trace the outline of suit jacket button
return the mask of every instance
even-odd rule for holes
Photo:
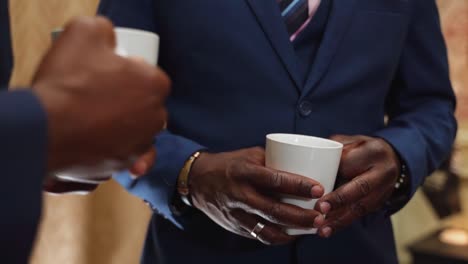
[[[308,101],[304,101],[300,103],[299,108],[299,112],[301,116],[305,117],[309,116],[312,112],[312,104]]]

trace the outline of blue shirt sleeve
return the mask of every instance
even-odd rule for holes
[[[204,148],[204,147],[194,142],[183,137],[178,136],[166,131],[157,136],[155,146],[157,150],[156,166],[146,175],[140,179],[136,180],[132,179],[128,171],[115,175],[115,179],[130,192],[147,202],[155,212],[170,220],[179,228],[183,228],[184,224],[184,218],[173,214],[171,207],[176,190],[177,179],[181,169],[192,154]]]

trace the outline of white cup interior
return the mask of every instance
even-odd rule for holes
[[[343,147],[343,144],[332,140],[316,137],[303,135],[291,134],[270,134],[266,136],[270,140],[285,144],[310,148],[325,149],[339,149]]]

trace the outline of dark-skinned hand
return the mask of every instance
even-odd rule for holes
[[[266,226],[258,235],[257,239],[266,244],[283,244],[293,241],[296,237],[288,235],[282,230],[286,227],[312,228],[317,217],[321,217],[320,213],[314,210],[308,210],[292,205],[281,202],[278,198],[282,193],[307,198],[318,198],[322,196],[324,191],[323,187],[315,181],[305,177],[271,169],[265,167],[265,154],[263,148],[250,148],[232,152],[213,154],[203,152],[193,165],[190,176],[190,189],[194,206],[203,212],[215,222],[227,230],[239,235],[253,239],[249,232],[260,222]]]
[[[341,160],[338,176],[338,182],[343,183],[335,191],[322,197],[316,204],[316,209],[326,216],[326,220],[318,225],[320,237],[329,237],[340,230],[347,227],[357,220],[381,208],[394,191],[394,186],[398,178],[400,171],[400,162],[398,156],[390,145],[383,139],[364,136],[348,136],[338,135],[331,138],[344,144],[343,154]]]
[[[66,171],[67,168],[75,166],[93,166],[107,160],[117,161],[121,163],[118,169],[129,168],[128,160],[132,157],[140,157],[153,145],[154,136],[163,129],[167,116],[164,103],[169,91],[170,82],[167,75],[160,69],[135,58],[125,58],[115,54],[116,40],[113,26],[109,20],[101,17],[83,17],[74,20],[68,24],[42,60],[31,84],[34,92],[42,104],[47,115],[48,123],[47,172]]]
[[[94,166],[109,160],[118,162],[116,170],[130,167],[134,175],[141,175],[153,165],[155,154],[152,144],[155,135],[164,128],[167,117],[164,101],[169,92],[170,81],[162,70],[146,63],[138,58],[125,58],[115,54],[116,40],[112,23],[103,17],[83,17],[75,19],[68,24],[42,60],[34,77],[32,88],[44,107],[48,121],[48,135],[47,172],[63,171],[72,166]],[[45,191],[56,193],[85,192],[94,190],[98,185],[65,182],[49,176],[44,184]],[[135,164],[129,164],[129,159],[142,156]]]

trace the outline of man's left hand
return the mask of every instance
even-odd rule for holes
[[[401,166],[398,156],[390,145],[383,139],[364,136],[347,136],[339,135],[331,138],[344,144],[343,152],[339,169],[337,182],[341,185],[334,191],[318,200],[315,209],[326,215],[326,219],[318,224],[320,237],[328,237],[340,230],[350,225],[355,221],[381,208],[390,197],[394,190],[394,187],[399,175]]]

